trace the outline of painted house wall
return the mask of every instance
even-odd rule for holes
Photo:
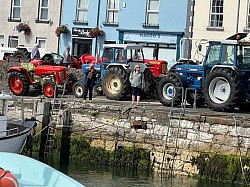
[[[99,25],[104,32],[104,36],[99,37],[98,42],[98,49],[102,50],[102,44],[106,41],[118,43],[124,43],[123,36],[124,32],[133,33],[159,33],[169,38],[173,36],[178,37],[177,43],[174,44],[178,46],[178,42],[183,35],[185,35],[187,22],[187,16],[188,14],[187,9],[188,3],[192,0],[160,0],[159,17],[158,24],[159,22],[159,28],[143,27],[143,23],[145,23],[145,18],[147,2],[146,0],[126,0],[119,2],[119,17],[118,22],[120,23],[116,26],[113,26],[105,24],[106,14],[107,0],[100,0],[100,9],[99,24],[97,24],[98,4],[98,0],[89,0],[88,15],[88,24],[74,24],[72,20],[75,20],[76,12],[77,0],[64,0],[62,8],[62,24],[67,24],[71,32],[73,27],[82,28],[86,28],[90,29],[96,27],[94,26]],[[62,54],[66,46],[69,45],[73,47],[73,38],[76,36],[72,36],[72,32],[60,38],[60,47],[59,51]],[[95,43],[96,39],[94,37],[92,40],[92,48],[91,52],[93,56],[95,53]],[[151,40],[147,42],[149,43],[155,42]],[[162,43],[167,43],[166,41],[162,40]],[[84,38],[79,37],[80,40]],[[177,56],[173,58],[176,60]],[[83,39],[89,39],[88,37]]]
[[[49,0],[48,17],[52,21],[49,23],[36,23],[35,21],[38,16],[38,8],[39,0],[26,1],[24,0],[21,1],[21,21],[17,22],[7,21],[10,16],[11,4],[11,0],[4,0],[0,2],[0,13],[1,11],[0,18],[0,35],[4,35],[4,47],[8,47],[9,41],[9,36],[18,36],[18,44],[23,45],[29,47],[33,47],[36,42],[37,37],[46,39],[46,49],[53,52],[57,52],[58,46],[58,38],[56,37],[54,32],[60,21],[60,12],[61,0],[54,0],[56,1]],[[27,22],[31,29],[30,35],[25,35],[21,32],[19,33],[16,29],[16,25],[22,22]]]

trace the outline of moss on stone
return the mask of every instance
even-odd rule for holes
[[[199,172],[200,177],[202,177],[213,180],[220,181],[221,181],[244,182],[248,184],[250,183],[250,158],[246,157],[232,156],[228,155],[224,155],[213,153],[200,153],[200,155],[192,158],[192,165],[196,165]]]

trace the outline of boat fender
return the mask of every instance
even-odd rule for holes
[[[11,171],[5,170],[2,168],[0,168],[0,187],[19,187],[19,184],[17,179],[14,175],[9,172]]]

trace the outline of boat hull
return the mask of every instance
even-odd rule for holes
[[[8,170],[17,178],[20,187],[33,187],[37,186],[42,187],[61,187],[65,186],[72,187],[84,187],[83,185],[68,176],[53,168],[41,162],[26,156],[18,154],[10,153],[0,152],[0,165],[3,169]]]
[[[20,120],[7,124],[13,129],[15,129],[15,131],[11,132],[11,131],[4,136],[0,136],[0,152],[6,152],[17,153],[21,153],[22,150],[25,144],[27,137],[31,131],[34,126],[36,122],[34,121],[25,121],[23,122]]]

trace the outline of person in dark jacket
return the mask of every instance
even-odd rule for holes
[[[94,64],[90,64],[90,68],[86,70],[85,75],[85,77],[83,83],[84,84],[83,97],[84,103],[86,103],[86,98],[89,92],[89,101],[92,102],[93,91],[93,87],[95,86],[96,79],[96,75],[97,75],[96,71],[94,67]]]

